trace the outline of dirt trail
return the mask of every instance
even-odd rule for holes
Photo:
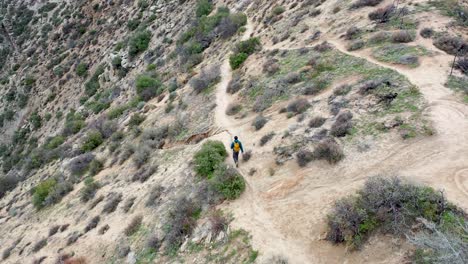
[[[267,146],[259,150],[255,149],[252,160],[245,164],[241,163],[240,170],[247,183],[247,190],[241,198],[227,205],[235,217],[234,227],[243,228],[251,233],[253,246],[262,253],[259,259],[261,264],[264,258],[273,255],[281,255],[286,257],[290,263],[361,263],[371,260],[375,263],[400,263],[404,245],[384,237],[372,238],[368,245],[358,252],[348,252],[342,247],[333,246],[322,240],[325,229],[326,213],[336,199],[349,193],[360,186],[368,177],[380,174],[392,174],[396,173],[445,191],[449,199],[468,211],[468,132],[468,106],[459,102],[443,84],[447,75],[449,57],[441,54],[423,60],[420,67],[411,69],[378,62],[365,52],[353,53],[347,52],[340,40],[328,41],[345,54],[365,59],[380,66],[395,70],[406,77],[420,89],[428,103],[425,113],[431,120],[436,131],[434,136],[408,142],[404,142],[392,140],[382,143],[369,152],[346,156],[344,161],[334,166],[323,163],[318,163],[304,169],[291,162],[277,168],[274,177],[269,176],[269,168],[275,167],[272,149]],[[227,131],[216,137],[229,146],[232,136],[239,135],[246,148],[254,148],[260,136],[251,129],[250,122],[254,116],[248,116],[240,121],[226,115],[225,111],[228,105],[235,100],[235,96],[227,95],[226,90],[232,75],[227,57],[221,68],[222,81],[217,88],[216,97],[217,108],[215,118],[217,126]],[[289,122],[276,115],[267,125],[265,131],[288,127]],[[249,38],[253,29],[253,24],[249,23],[242,39]],[[257,169],[255,176],[248,176],[251,167]],[[279,49],[296,49],[302,47],[291,47]]]

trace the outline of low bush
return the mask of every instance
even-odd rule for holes
[[[229,104],[226,110],[226,114],[229,115],[234,115],[239,113],[242,109],[242,105],[241,105],[237,103],[232,103],[230,104]]]
[[[55,149],[64,143],[65,139],[65,137],[59,135],[52,138],[46,143],[45,148],[50,149]]]
[[[165,241],[167,244],[166,253],[170,254],[174,254],[184,241],[186,237],[189,237],[196,225],[196,221],[201,210],[200,205],[189,199],[182,197],[175,201],[169,214],[165,224],[166,228]]]
[[[420,34],[423,38],[431,38],[434,34],[434,30],[431,28],[426,28],[428,27],[421,29]]]
[[[203,69],[199,75],[191,79],[190,84],[194,90],[197,94],[202,92],[216,84],[220,79],[220,73],[219,68],[218,66],[214,66],[206,69]]]
[[[213,4],[211,1],[207,0],[198,0],[196,7],[196,16],[198,17],[207,16],[212,12],[213,8]]]
[[[103,168],[103,163],[99,160],[95,159],[89,164],[88,168],[88,172],[90,176],[93,176],[99,173]]]
[[[80,77],[86,77],[88,73],[88,65],[85,63],[79,63],[76,68],[76,74]]]
[[[127,226],[124,231],[124,233],[126,236],[130,236],[137,232],[141,225],[142,225],[143,217],[144,216],[138,215],[134,217]]]
[[[164,187],[157,185],[151,189],[148,195],[148,197],[145,203],[145,206],[148,207],[154,207],[159,205],[162,199],[161,195],[162,196],[164,191]]]
[[[301,151],[300,149],[296,155],[296,158],[297,162],[300,167],[304,167],[315,158],[313,152],[310,151],[305,149],[301,149]]]
[[[1,198],[9,191],[15,188],[20,180],[20,177],[16,175],[10,174],[6,174],[8,175],[0,175],[0,198]]]
[[[49,228],[48,237],[49,235],[49,237],[54,235],[59,231],[60,225],[53,225],[53,226]]]
[[[37,185],[37,186],[32,189],[33,197],[32,196],[33,205],[38,209],[42,209],[45,205],[44,203],[47,197],[53,190],[57,184],[57,183],[56,179],[49,179],[44,181],[43,181]]]
[[[214,190],[215,190],[220,194],[223,199],[232,200],[238,198],[242,194],[245,189],[245,182],[243,178],[237,171],[237,170],[225,164],[220,164],[215,170],[212,178],[210,179],[210,183]]]
[[[468,47],[468,45],[462,38],[453,36],[445,35],[444,35],[437,38],[433,41],[434,47],[435,45],[438,49],[442,50],[451,55],[464,55],[463,50],[466,54]]]
[[[66,179],[62,176],[57,176],[53,178],[57,181],[55,186],[52,188],[43,202],[44,207],[45,206],[49,206],[57,203],[61,201],[61,199],[73,190],[73,183],[69,180]]]
[[[92,131],[88,132],[82,144],[81,149],[84,152],[88,152],[93,150],[102,144],[104,140],[102,134],[97,130]]]
[[[70,161],[68,168],[72,175],[82,175],[88,170],[89,166],[89,165],[95,158],[96,157],[92,154],[90,153],[86,153],[76,157]]]
[[[311,106],[307,99],[303,98],[299,98],[301,99],[297,99],[288,104],[287,109],[288,112],[291,112],[295,114],[299,114],[303,113]]]
[[[334,243],[345,243],[354,248],[360,247],[369,235],[377,230],[386,233],[401,235],[412,229],[418,218],[423,218],[432,222],[439,223],[447,213],[459,214],[456,208],[445,201],[443,195],[429,187],[419,186],[405,181],[396,177],[389,178],[379,177],[369,178],[361,190],[354,196],[347,197],[337,201],[334,207],[328,217],[328,224],[329,230],[326,238]]]
[[[392,4],[389,5],[383,8],[379,8],[371,12],[368,16],[370,20],[377,20],[381,23],[385,23],[385,22],[389,21],[393,14],[395,14],[395,6]]]
[[[455,68],[459,70],[466,75],[468,75],[468,57],[463,57],[458,59],[455,65]]]
[[[352,127],[352,123],[351,120],[353,116],[351,112],[347,111],[344,111],[340,112],[336,118],[336,119],[331,128],[330,132],[333,136],[338,137],[343,137],[347,135]]]
[[[273,132],[271,132],[265,135],[261,138],[259,144],[261,145],[259,146],[263,146],[267,144],[275,135],[275,133]]]
[[[139,96],[145,101],[148,101],[153,98],[160,95],[163,91],[163,87],[162,84],[159,79],[153,77],[148,75],[139,75],[136,80],[136,91]]]
[[[228,84],[226,91],[226,92],[230,94],[233,94],[237,93],[241,88],[242,90],[242,83],[241,76],[237,74],[234,74],[232,78]]]
[[[351,7],[352,8],[359,8],[367,6],[375,6],[381,3],[384,0],[358,0],[352,4]]]
[[[85,127],[86,123],[85,124],[85,119],[81,114],[77,113],[73,110],[71,110],[67,115],[62,133],[65,137],[66,136],[72,135],[77,133],[82,130],[81,129]]]
[[[352,27],[348,28],[345,34],[345,39],[350,40],[356,39],[359,35],[361,32],[361,30],[355,26],[350,26]]]
[[[148,147],[155,148],[159,149],[163,147],[165,142],[164,140],[169,136],[169,128],[166,124],[157,128],[153,128],[145,129],[142,134],[141,139],[141,144]]]
[[[86,233],[95,228],[96,228],[100,221],[100,216],[96,216],[94,217],[89,221],[84,230],[84,233]]]
[[[80,191],[80,200],[83,202],[87,202],[95,197],[95,195],[100,186],[99,182],[95,181],[94,178],[91,177],[87,177],[84,182],[84,186]]]
[[[262,115],[259,115],[253,120],[252,125],[257,131],[264,127],[264,126],[268,121],[269,120]]]
[[[243,41],[239,42],[236,46],[235,51],[235,53],[231,55],[229,59],[230,65],[232,69],[235,69],[239,68],[242,64],[249,56],[250,55],[254,53],[256,49],[260,46],[260,40],[257,38],[250,38],[250,39]]]
[[[351,91],[352,88],[351,85],[346,84],[336,87],[333,91],[333,95],[336,96],[343,96],[347,94]]]
[[[47,238],[44,238],[35,243],[32,247],[32,252],[37,252],[47,245]]]
[[[67,239],[66,246],[69,246],[75,243],[83,234],[77,231],[75,231],[71,233],[67,236]]]
[[[311,128],[316,128],[320,127],[325,123],[327,119],[323,117],[315,116],[317,117],[314,117],[309,121],[308,126]]]
[[[129,126],[131,127],[135,127],[140,125],[146,118],[144,115],[137,113],[136,113],[132,115],[128,123]]]
[[[220,141],[208,141],[203,144],[201,149],[196,153],[194,157],[195,169],[196,173],[200,176],[210,178],[217,167],[220,164],[224,161],[227,156],[227,153],[224,144]]]
[[[242,158],[244,162],[246,162],[250,160],[252,155],[252,151],[251,150],[247,150],[249,151],[245,151],[242,155]]]
[[[122,207],[122,211],[125,213],[128,213],[129,211],[133,206],[135,202],[136,198],[137,197],[132,197],[128,198],[125,202]]]
[[[130,56],[130,57],[134,57],[140,53],[144,51],[149,47],[149,43],[151,40],[152,36],[151,32],[147,30],[143,30],[143,31],[136,32],[130,39],[128,45],[128,52]]]
[[[234,54],[229,57],[229,61],[230,65],[233,70],[240,68],[241,65],[246,61],[249,56],[248,54],[244,53],[236,53],[238,54]]]
[[[330,138],[325,138],[327,139],[322,140],[315,148],[313,152],[313,158],[316,159],[323,159],[327,160],[330,164],[334,164],[338,162],[343,159],[344,155],[342,150],[340,146],[338,145],[334,139]]]
[[[406,43],[414,41],[415,36],[411,32],[404,30],[400,30],[392,33],[392,41],[395,43]]]
[[[139,168],[147,162],[150,157],[151,151],[151,150],[149,146],[142,146],[140,145],[132,157],[133,162],[136,167]]]
[[[107,214],[111,213],[115,211],[118,205],[122,200],[122,194],[120,193],[111,193],[108,197],[107,201],[104,205],[102,212],[103,213],[107,213]]]

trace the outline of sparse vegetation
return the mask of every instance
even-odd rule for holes
[[[234,115],[239,113],[242,109],[242,105],[241,105],[237,103],[232,103],[229,105],[228,106],[226,110],[226,114],[229,115]]]
[[[455,219],[463,219],[458,210],[452,205],[446,202],[443,195],[429,187],[419,186],[395,177],[391,178],[376,177],[368,180],[357,195],[344,198],[336,202],[335,206],[328,217],[328,224],[329,228],[327,239],[335,243],[345,243],[352,247],[357,248],[361,246],[371,234],[377,231],[391,234],[400,235],[407,233],[416,222],[418,218],[423,218],[430,222],[441,223],[441,220],[450,215]],[[443,220],[441,226],[445,225]],[[436,254],[440,252],[432,252]]]

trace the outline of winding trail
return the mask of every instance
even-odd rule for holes
[[[338,50],[346,54],[364,59],[379,66],[395,70],[419,88],[428,104],[424,113],[431,121],[436,131],[434,136],[408,142],[385,142],[373,150],[355,157],[351,155],[334,167],[321,162],[306,168],[299,168],[294,161],[276,169],[275,177],[270,176],[269,168],[274,167],[274,157],[272,147],[267,146],[255,151],[248,167],[241,163],[239,170],[247,182],[246,192],[237,200],[227,205],[235,217],[234,227],[247,229],[251,234],[253,246],[261,252],[260,260],[271,255],[281,255],[286,257],[290,263],[362,263],[369,259],[382,263],[400,263],[401,258],[395,258],[396,249],[388,246],[391,242],[388,238],[381,237],[359,252],[348,252],[342,247],[331,246],[330,243],[322,241],[326,222],[326,213],[335,200],[357,188],[370,176],[396,173],[445,191],[448,199],[468,211],[468,106],[456,99],[451,91],[443,85],[448,73],[448,63],[451,58],[443,53],[424,59],[418,68],[412,69],[379,62],[365,51],[348,52],[339,39],[329,38],[328,42],[335,46]],[[232,77],[232,73],[227,55],[221,67],[221,81],[217,87],[215,121],[219,131],[225,131],[216,136],[228,146],[234,135],[238,135],[247,148],[255,146],[259,138],[250,125],[253,114],[239,121],[226,115],[225,111],[230,103],[235,101],[237,97],[226,94],[226,89]],[[266,130],[286,127],[292,122],[276,115],[272,115],[272,119],[266,126]],[[254,28],[249,20],[242,39],[244,40],[251,36]],[[258,171],[252,176],[248,176],[250,168],[254,168]],[[285,50],[291,50],[309,46],[304,45],[300,47],[278,48]],[[276,48],[266,46],[267,50]],[[425,46],[429,51],[432,47]]]

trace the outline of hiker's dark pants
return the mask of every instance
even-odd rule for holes
[[[233,158],[235,163],[238,163],[239,153],[240,152],[233,151]]]

